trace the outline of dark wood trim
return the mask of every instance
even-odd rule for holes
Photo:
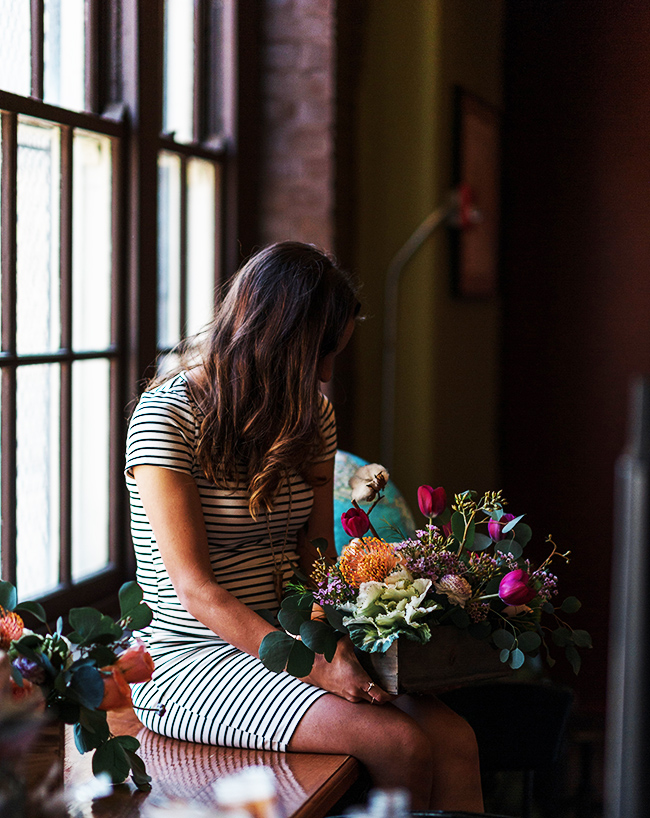
[[[31,0],[31,96],[39,100],[43,100],[44,88],[44,0]]]
[[[68,349],[62,349],[47,353],[39,353],[20,355],[13,353],[0,353],[0,367],[4,367],[18,364],[25,365],[51,364],[54,363],[69,363],[78,360],[86,360],[104,358],[110,359],[118,357],[119,352],[118,348],[110,347],[103,350],[82,351],[74,352]]]
[[[60,203],[60,301],[61,323],[61,349],[72,350],[72,311],[73,197],[73,129],[64,126],[61,130]],[[65,587],[71,584],[71,573],[72,457],[72,361],[67,361],[60,366],[60,524],[59,581]]]
[[[14,355],[16,343],[16,203],[17,177],[17,117],[13,114],[1,113],[2,139],[2,210],[0,220],[2,235],[1,277],[2,299],[2,348]],[[3,578],[14,583],[16,579],[16,377],[15,366],[2,371],[2,425],[1,434],[2,462],[1,466],[2,486],[1,508],[2,516],[2,528],[1,541]]]
[[[16,113],[28,117],[38,118],[57,124],[85,129],[109,136],[118,137],[124,136],[124,126],[122,122],[90,113],[78,112],[54,106],[38,100],[21,96],[4,91],[0,91],[0,110]]]
[[[202,158],[212,161],[224,161],[228,155],[226,146],[224,142],[212,143],[212,146],[206,143],[200,144],[195,142],[189,143],[181,143],[177,142],[171,137],[167,135],[161,134],[158,139],[159,150],[175,153],[184,156]]]
[[[193,141],[199,144],[206,130],[205,126],[206,122],[205,113],[207,57],[208,44],[206,34],[206,5],[205,0],[194,0],[194,29],[193,104]]]

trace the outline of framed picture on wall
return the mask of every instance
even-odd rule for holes
[[[454,186],[465,200],[461,211],[465,216],[459,225],[450,228],[452,288],[457,297],[483,299],[493,297],[498,291],[500,188],[500,114],[496,108],[463,88],[456,87],[454,97]],[[469,210],[474,218],[466,219]]]

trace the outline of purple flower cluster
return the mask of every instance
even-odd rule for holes
[[[451,552],[434,550],[428,543],[417,540],[407,540],[394,545],[395,551],[402,557],[407,569],[417,577],[428,578],[435,582],[441,577],[448,574],[463,574],[465,567],[457,555]],[[421,533],[428,537],[428,532]],[[419,536],[421,532],[416,532]]]
[[[319,604],[336,606],[356,598],[356,593],[347,583],[335,567],[333,567],[314,593],[314,599]]]
[[[464,607],[472,622],[477,623],[486,619],[490,611],[490,607],[489,603],[472,600]]]
[[[538,591],[538,595],[543,599],[547,601],[553,596],[558,593],[557,587],[558,579],[554,574],[544,569],[538,569],[532,573],[531,578],[541,584]]]
[[[470,554],[469,563],[469,570],[473,577],[480,583],[488,582],[498,570],[498,564],[496,559],[492,556],[484,552],[474,552]]]
[[[20,672],[23,678],[35,684],[39,685],[44,683],[46,678],[46,673],[44,668],[23,656],[19,656],[12,661],[13,666]]]

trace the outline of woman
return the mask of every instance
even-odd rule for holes
[[[192,741],[247,748],[352,754],[366,765],[376,786],[406,786],[412,793],[414,808],[482,809],[476,743],[468,725],[435,699],[395,699],[372,683],[355,658],[350,640],[342,638],[331,664],[318,655],[311,673],[303,680],[268,671],[257,658],[260,642],[274,628],[256,610],[278,608],[283,583],[292,576],[294,564],[308,556],[299,542],[324,537],[334,560],[332,496],[336,433],[333,409],[319,391],[319,382],[331,379],[334,360],[352,336],[359,305],[350,279],[325,255],[310,245],[288,242],[271,245],[252,257],[239,272],[219,309],[200,363],[143,393],[129,428],[126,469],[139,580],[155,613],[146,637],[157,667],[152,681],[133,688],[136,708],[147,726],[158,733]]]

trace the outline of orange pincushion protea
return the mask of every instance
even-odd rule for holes
[[[22,618],[14,612],[7,611],[0,605],[0,650],[8,650],[11,641],[19,639],[22,635],[24,628],[24,624]]]
[[[343,577],[350,586],[357,588],[364,582],[373,581],[382,582],[395,568],[399,560],[391,545],[377,538],[368,538],[366,539],[353,539],[343,550],[339,562],[339,568]]]

